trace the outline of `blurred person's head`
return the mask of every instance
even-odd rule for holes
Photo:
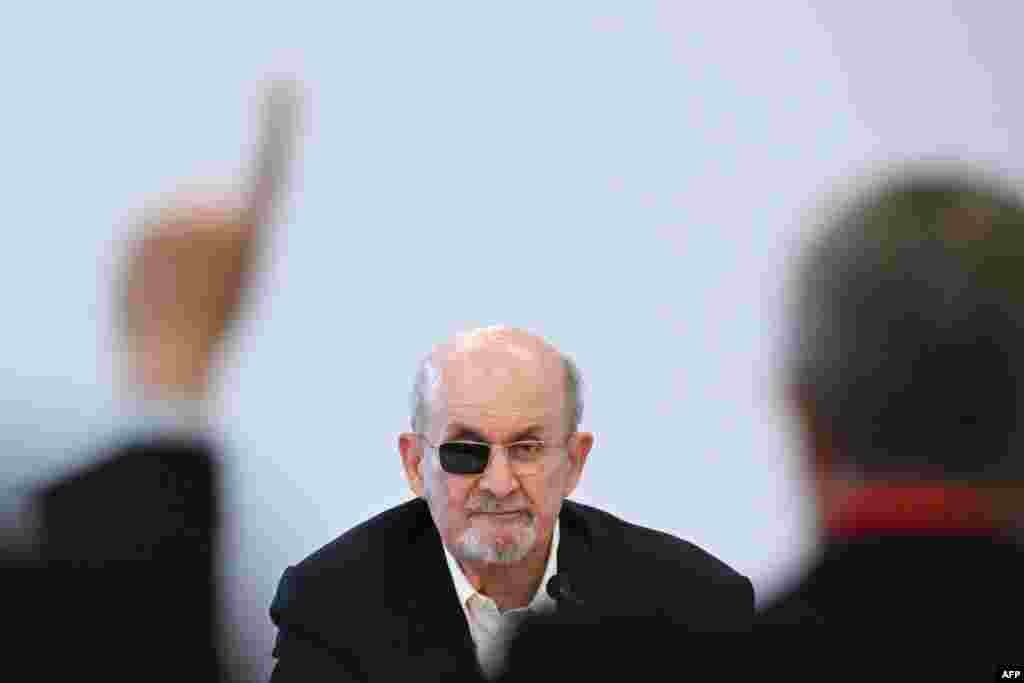
[[[399,443],[405,474],[413,491],[428,502],[431,515],[448,550],[461,562],[480,566],[513,565],[532,559],[543,561],[563,501],[577,486],[594,437],[578,430],[582,414],[581,380],[573,362],[540,338],[518,329],[494,327],[473,330],[437,347],[421,362],[412,393],[412,431],[401,435]]]
[[[824,524],[853,491],[874,485],[963,487],[999,494],[1000,505],[1014,498],[1005,492],[1024,472],[1019,423],[1024,375],[1024,200],[1011,186],[965,168],[914,167],[883,178],[833,206],[807,254],[797,282],[794,334],[788,381],[809,446],[811,476]]]

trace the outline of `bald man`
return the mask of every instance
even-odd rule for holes
[[[700,548],[670,535],[628,523],[602,511],[567,500],[579,482],[595,437],[579,430],[583,406],[580,375],[572,361],[543,340],[522,330],[498,327],[467,332],[435,348],[421,363],[414,385],[410,431],[399,435],[398,446],[405,475],[416,499],[382,513],[352,529],[285,572],[270,610],[278,629],[272,682],[394,680],[410,675],[424,680],[497,678],[509,642],[524,618],[556,612],[586,614],[590,620],[634,616],[671,630],[733,631],[749,628],[754,607],[752,582]]]

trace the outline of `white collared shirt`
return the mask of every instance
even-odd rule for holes
[[[547,583],[557,572],[557,554],[560,535],[559,524],[556,518],[544,575],[537,591],[527,606],[501,611],[492,599],[475,590],[463,572],[457,561],[447,548],[443,546],[448,566],[451,573],[460,604],[466,617],[471,635],[476,646],[477,658],[482,670],[491,679],[500,672],[509,638],[524,618],[530,615],[553,610],[557,604],[546,592]]]

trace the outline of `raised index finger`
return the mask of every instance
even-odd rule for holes
[[[280,79],[270,83],[263,98],[260,125],[260,135],[247,191],[246,207],[249,217],[246,222],[251,230],[258,230],[272,219],[273,211],[282,194],[288,180],[287,171],[293,156],[298,135],[299,113],[301,103],[298,82],[288,79]]]

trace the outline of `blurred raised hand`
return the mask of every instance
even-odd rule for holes
[[[275,212],[284,193],[299,127],[300,97],[298,84],[292,81],[274,81],[267,89],[262,100],[260,134],[249,176],[229,190],[201,195],[184,193],[142,219],[142,233],[129,249],[118,291],[124,347],[125,380],[133,387],[154,398],[201,398],[207,394],[212,366],[222,340],[238,317],[252,278],[260,247],[275,219]]]

